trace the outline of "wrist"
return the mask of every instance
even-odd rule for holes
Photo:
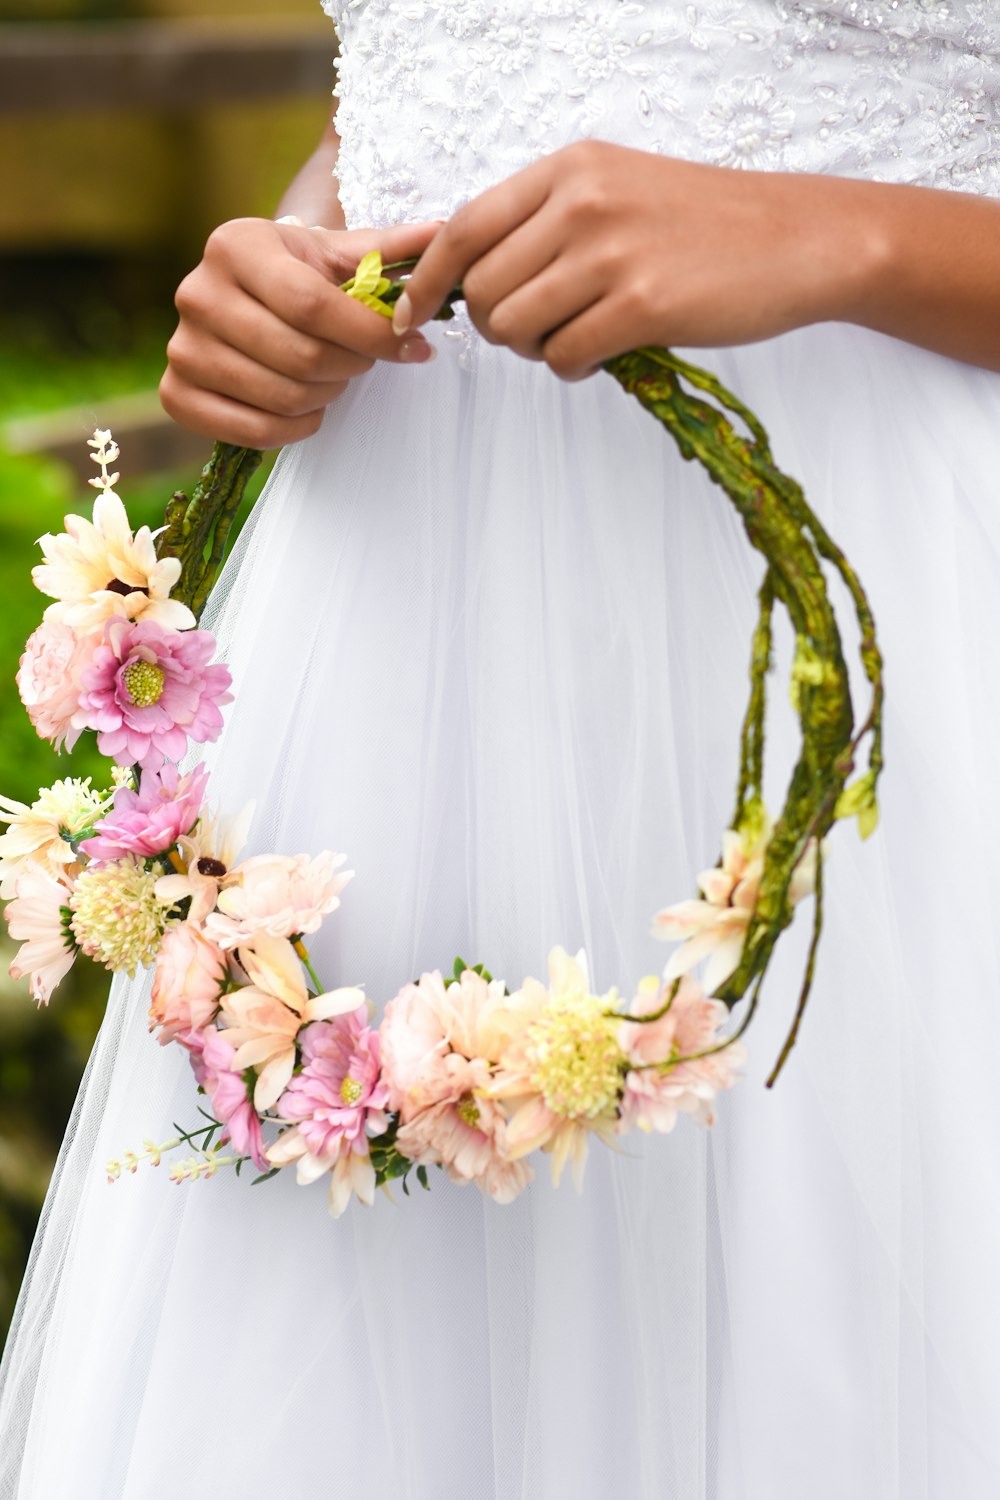
[[[835,321],[872,326],[874,313],[884,299],[900,260],[896,217],[890,199],[893,189],[885,185],[849,179],[831,180],[831,190],[820,230],[823,247],[821,254],[825,274],[821,313],[817,321]]]

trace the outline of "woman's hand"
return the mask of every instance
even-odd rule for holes
[[[162,405],[177,422],[210,438],[258,448],[278,447],[311,434],[320,424],[325,407],[342,393],[350,380],[370,370],[377,359],[414,364],[431,358],[432,348],[418,332],[396,339],[388,320],[340,292],[336,285],[351,276],[363,254],[378,248],[386,262],[421,255],[440,227],[436,223],[366,231],[312,229],[257,218],[228,221],[210,235],[202,261],[182,282],[175,299],[181,321],[167,349],[169,363],[160,386]]]
[[[815,176],[747,172],[693,164],[599,142],[571,145],[533,164],[459,210],[427,250],[396,310],[395,327],[403,335],[434,314],[451,288],[461,283],[473,322],[487,339],[544,362],[565,379],[581,378],[615,355],[640,345],[719,346],[755,341],[822,318],[848,317],[879,255],[878,236],[868,233],[856,199],[873,185]]]

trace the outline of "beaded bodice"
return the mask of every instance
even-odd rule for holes
[[[449,214],[458,204],[547,151],[581,138],[593,137],[731,167],[828,172],[1000,194],[1000,0],[323,0],[342,41],[338,77],[341,197],[349,225],[382,224]]]

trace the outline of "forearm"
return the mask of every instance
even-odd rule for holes
[[[327,128],[316,149],[300,170],[284,194],[274,216],[295,215],[307,225],[320,225],[329,229],[344,229],[346,225],[339,198],[336,171],[340,140],[332,123]]]
[[[957,192],[841,181],[825,204],[831,293],[827,317],[859,324],[975,365],[1000,371],[1000,201]]]

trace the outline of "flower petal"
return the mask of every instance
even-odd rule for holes
[[[254,1106],[260,1113],[268,1110],[276,1103],[292,1078],[296,1055],[294,1045],[276,1056],[266,1064],[259,1074],[254,1092]]]

